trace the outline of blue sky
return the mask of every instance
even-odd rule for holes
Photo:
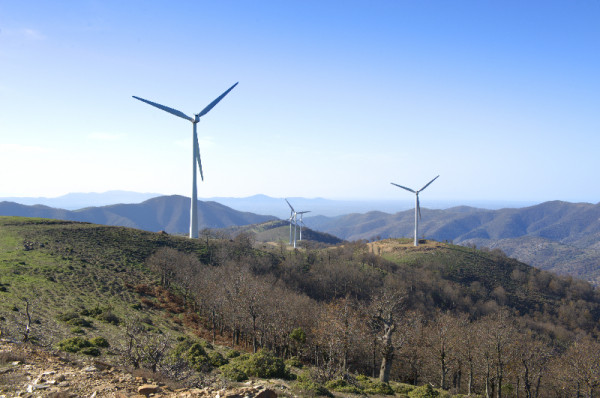
[[[431,200],[600,201],[597,173],[600,165],[600,1],[173,1],[37,1],[21,2],[0,0],[0,196],[57,196],[71,192],[99,192],[115,190],[191,195],[191,124],[131,98],[133,94],[189,113],[196,113],[237,80],[241,83],[198,124],[205,181],[199,185],[199,197],[257,195],[368,199],[390,199],[407,195],[389,182],[419,188],[436,175],[442,175],[426,192]]]

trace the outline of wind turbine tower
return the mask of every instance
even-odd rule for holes
[[[303,214],[310,212],[311,211],[302,211],[296,213],[300,215],[299,226],[300,226],[299,231],[299,239],[301,242],[302,238],[302,226],[306,224],[303,223]]]
[[[426,189],[429,185],[439,177],[438,175],[419,190],[416,191],[410,188],[402,186],[398,184],[392,183],[391,184],[406,190],[410,192],[415,193],[415,221],[414,242],[414,246],[418,246],[418,222],[421,215],[419,197],[419,193]]]
[[[206,114],[226,96],[238,83],[237,82],[208,105],[199,113],[191,117],[175,109],[135,96],[132,97],[174,115],[192,122],[193,126],[193,165],[192,190],[190,212],[190,225],[189,238],[198,238],[198,221],[197,198],[197,166],[199,169],[201,178],[203,182],[203,174],[200,156],[200,152],[197,135],[197,124],[200,120],[200,118]]]
[[[293,243],[293,247],[296,248],[296,227],[297,213],[287,199],[285,199],[285,200],[290,208],[291,211],[289,220],[290,222],[290,243],[288,244],[292,245]],[[294,226],[293,237],[292,239],[292,225]]]

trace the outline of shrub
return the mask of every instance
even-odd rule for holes
[[[277,357],[269,351],[261,350],[251,356],[246,362],[244,368],[245,372],[250,376],[261,378],[286,378],[290,375],[286,371],[285,365],[282,359]]]
[[[104,312],[95,317],[101,321],[117,326],[120,324],[120,320],[117,315],[111,312]]]
[[[185,355],[185,358],[190,365],[197,370],[200,371],[204,365],[208,363],[208,357],[206,352],[202,346],[198,343],[194,343],[187,351]]]
[[[98,348],[94,347],[87,347],[82,349],[81,349],[80,353],[91,356],[98,356],[100,355],[100,351]]]
[[[363,375],[359,375],[356,379],[358,383],[363,390],[365,394],[380,395],[394,395],[394,391],[389,384],[378,381],[380,380],[375,380]]]
[[[303,365],[298,358],[299,357],[294,356],[285,361],[285,365],[289,367],[303,368]]]
[[[232,358],[236,358],[240,356],[240,352],[236,350],[231,350],[226,353],[226,357],[232,359]]]
[[[212,366],[217,368],[221,366],[226,365],[229,361],[222,356],[219,352],[213,351],[208,354],[208,360],[210,364]]]
[[[79,318],[79,314],[75,312],[67,312],[69,313],[65,313],[58,316],[57,319],[63,322],[67,322],[75,318]]]
[[[416,388],[415,386],[409,384],[401,383],[397,383],[392,386],[393,390],[398,394],[402,394],[406,395]]]
[[[74,327],[70,329],[71,333],[76,334],[85,334],[85,332],[82,328],[78,327]]]
[[[89,341],[93,346],[98,347],[106,348],[110,346],[109,342],[103,337],[99,336],[98,336],[89,340]]]
[[[88,340],[81,337],[71,337],[73,338],[66,339],[60,342],[59,343],[59,348],[64,351],[71,352],[75,353],[80,351],[85,348],[91,347],[92,345]]]
[[[75,326],[84,327],[88,327],[88,328],[92,326],[91,322],[87,320],[82,318],[77,317],[71,319],[66,322],[68,325]]]
[[[313,396],[322,396],[333,397],[333,395],[326,387],[321,384],[316,382],[309,377],[303,374],[298,376],[298,380],[297,387]]]
[[[220,367],[219,369],[223,377],[233,381],[238,382],[244,381],[248,379],[248,375],[241,368],[239,363],[231,363]]]
[[[417,387],[408,393],[409,398],[434,398],[438,396],[439,392],[433,389],[430,384],[425,384],[425,385],[418,387]]]
[[[306,335],[305,331],[301,328],[296,328],[290,333],[289,337],[297,343],[300,344],[304,344],[306,341]]]
[[[334,391],[347,393],[358,394],[363,394],[362,390],[356,386],[349,383],[345,380],[341,379],[331,380],[324,385],[329,389]]]

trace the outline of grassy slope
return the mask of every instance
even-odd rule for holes
[[[195,251],[202,256],[203,246],[183,238],[118,227],[109,227],[83,223],[30,218],[0,217],[0,283],[5,291],[0,293],[0,326],[15,337],[25,324],[25,299],[30,302],[34,322],[32,334],[50,344],[70,335],[71,326],[57,320],[59,314],[86,309],[102,308],[115,314],[122,320],[145,318],[157,327],[174,330],[179,327],[166,317],[164,311],[140,305],[140,295],[134,289],[135,285],[152,283],[155,279],[143,266],[143,261],[159,247],[167,245],[186,251]],[[89,318],[94,327],[86,330],[88,335],[119,335],[122,328]]]

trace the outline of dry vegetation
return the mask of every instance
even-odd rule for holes
[[[600,384],[598,331],[600,315],[600,295],[590,284],[537,270],[503,255],[502,251],[485,251],[428,241],[415,249],[410,240],[388,240],[369,243],[355,242],[325,249],[288,250],[282,245],[257,249],[252,234],[240,233],[233,239],[217,239],[208,231],[197,241],[125,229],[64,222],[52,223],[37,220],[1,219],[0,244],[1,327],[12,339],[20,339],[24,323],[23,298],[34,297],[31,336],[38,344],[100,357],[133,369],[142,369],[198,386],[210,378],[237,380],[267,375],[298,380],[288,382],[304,394],[393,394],[409,397],[475,393],[492,396],[571,396],[594,393]],[[416,389],[417,385],[434,385],[437,390]],[[104,347],[101,336],[110,344]]]

